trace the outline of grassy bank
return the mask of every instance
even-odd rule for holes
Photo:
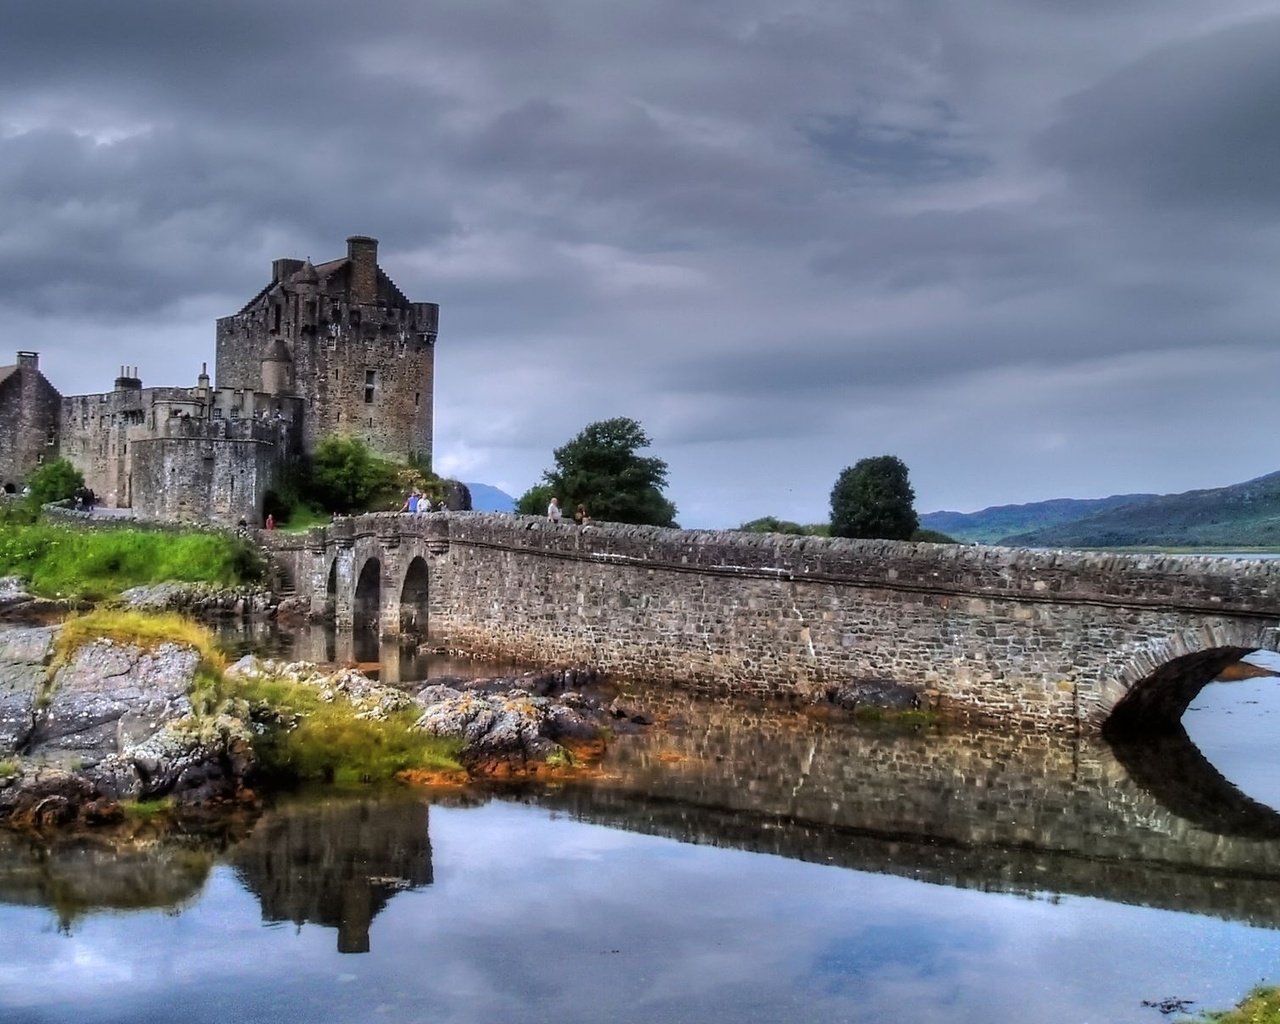
[[[1252,991],[1235,1009],[1205,1013],[1184,1023],[1204,1022],[1214,1024],[1280,1024],[1280,987],[1260,987]]]
[[[264,775],[282,782],[308,781],[367,782],[387,780],[404,771],[433,773],[462,771],[456,758],[460,741],[429,736],[412,728],[420,713],[412,708],[377,720],[366,716],[340,693],[328,693],[326,700],[318,687],[276,679],[250,680],[226,675],[224,658],[207,628],[174,613],[156,614],[98,608],[88,614],[70,617],[58,637],[53,668],[64,662],[81,645],[101,636],[148,650],[168,641],[195,648],[202,656],[190,695],[194,711],[207,721],[225,713],[252,720],[263,727],[254,734],[253,745]]]
[[[256,581],[262,574],[262,558],[248,542],[225,534],[202,532],[178,533],[129,529],[83,530],[41,522],[26,524],[0,521],[0,576],[15,575],[26,579],[34,592],[43,596],[62,596],[97,600],[136,586],[170,581],[231,586]]]
[[[268,775],[284,781],[320,780],[344,783],[367,782],[391,779],[401,772],[456,772],[462,770],[457,758],[461,741],[430,736],[412,728],[421,712],[415,708],[393,713],[379,720],[362,717],[340,696],[325,701],[317,687],[278,680],[235,680],[232,686],[235,699],[247,701],[251,706],[265,708],[283,723],[270,728],[253,742],[262,767]]]

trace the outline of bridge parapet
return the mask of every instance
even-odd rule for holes
[[[516,547],[565,557],[652,565],[670,569],[714,570],[724,574],[773,576],[782,579],[831,580],[893,589],[1042,602],[1072,601],[1198,610],[1213,614],[1280,615],[1280,560],[1243,560],[1209,556],[1106,553],[861,540],[720,531],[698,531],[606,524],[581,529],[571,524],[550,524],[539,518],[489,514],[462,514],[449,517],[450,542],[481,546]]]
[[[1158,685],[1160,699],[1129,700],[1130,720],[1161,717],[1173,723],[1215,667],[1260,647],[1275,649],[1280,638],[1280,562],[1235,560],[1218,557],[1071,552],[665,529],[607,524],[551,524],[541,518],[479,513],[437,513],[421,516],[378,514],[337,521],[309,542],[313,569],[294,573],[317,588],[335,586],[339,620],[357,608],[353,589],[376,559],[380,628],[394,634],[406,620],[420,629],[429,605],[431,629],[462,650],[541,662],[588,661],[615,672],[765,696],[829,694],[851,683],[886,678],[914,686],[927,702],[1038,728],[1097,729],[1132,692]],[[417,611],[404,618],[409,591]]]

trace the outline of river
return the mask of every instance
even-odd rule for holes
[[[4,1024],[272,1022],[879,1022],[1161,1022],[1160,1001],[1187,1000],[1188,1012],[1230,1005],[1254,984],[1280,975],[1280,778],[1272,726],[1280,680],[1268,678],[1209,686],[1186,717],[1191,741],[1116,752],[1099,742],[971,729],[909,731],[639,688],[626,699],[661,727],[614,740],[601,777],[572,783],[441,793],[311,793],[279,801],[259,818],[129,847],[75,836],[41,842],[0,834],[0,1019]],[[478,669],[382,649],[387,681]],[[334,653],[372,662],[376,650],[315,631],[292,639],[295,654]],[[261,645],[269,638],[230,636],[230,646]]]

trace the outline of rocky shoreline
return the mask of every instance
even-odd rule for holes
[[[169,812],[180,815],[256,805],[262,776],[256,741],[270,730],[293,729],[295,716],[262,702],[232,700],[212,709],[198,706],[202,654],[191,646],[169,641],[150,646],[97,637],[68,652],[59,648],[59,625],[0,629],[0,823],[13,829],[118,823],[139,803],[163,801]],[[557,671],[488,679],[435,681],[414,691],[382,686],[354,668],[330,669],[303,662],[283,663],[247,656],[221,672],[227,681],[268,681],[310,688],[321,703],[344,702],[357,720],[377,722],[408,713],[421,734],[458,741],[460,770],[403,774],[408,782],[460,785],[479,779],[556,775],[579,770],[603,752],[605,736],[644,722],[605,698],[566,688],[565,682],[596,683],[593,672]]]

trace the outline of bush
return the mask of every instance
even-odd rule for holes
[[[58,458],[45,463],[36,469],[28,481],[31,502],[37,506],[71,498],[77,490],[84,487],[84,476],[66,459]]]

